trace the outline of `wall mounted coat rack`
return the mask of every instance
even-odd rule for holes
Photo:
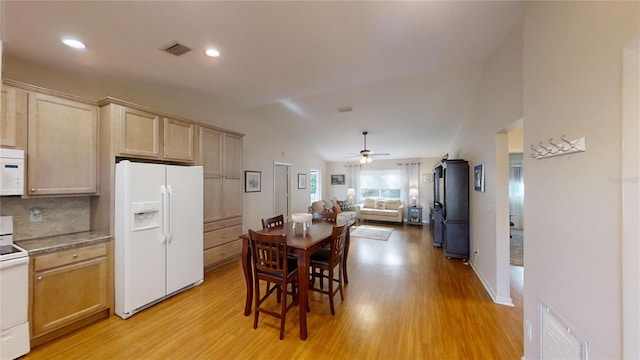
[[[563,134],[560,142],[556,142],[552,137],[545,145],[543,142],[539,142],[538,147],[531,145],[530,147],[533,152],[529,155],[535,159],[540,159],[557,156],[586,151],[586,140],[584,137],[572,140],[567,140]]]

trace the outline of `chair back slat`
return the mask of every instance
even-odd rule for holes
[[[336,223],[337,215],[337,214],[329,212],[314,212],[313,214],[313,218],[329,222]]]
[[[279,276],[287,274],[287,263],[286,259],[287,255],[286,235],[282,234],[263,234],[249,229],[249,235],[254,262],[255,270]]]
[[[347,228],[345,224],[340,226],[334,226],[332,232],[332,238],[330,247],[331,257],[331,263],[336,264],[340,262],[342,258],[344,251],[346,235]]]
[[[280,215],[269,218],[263,218],[262,221],[262,228],[264,229],[284,226],[284,216],[285,215],[281,214]]]

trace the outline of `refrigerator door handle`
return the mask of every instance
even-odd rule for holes
[[[172,240],[173,230],[173,200],[172,189],[170,185],[167,186],[168,201],[167,222],[168,226],[167,237],[167,241],[169,244]]]
[[[166,203],[167,191],[164,185],[162,185],[161,188],[161,223],[162,221],[161,228],[161,242],[163,245],[166,241],[166,218],[167,208]]]

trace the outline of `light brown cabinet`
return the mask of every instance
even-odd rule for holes
[[[65,332],[75,329],[74,324],[84,325],[83,321],[97,314],[108,318],[108,290],[107,243],[84,247],[45,254],[33,257],[31,263],[30,319],[32,346],[49,340]]]
[[[27,192],[28,196],[53,195],[88,194],[96,194],[98,190],[97,179],[97,159],[98,145],[97,141],[98,117],[98,107],[91,104],[39,93],[29,92],[28,97],[28,103],[27,172]]]
[[[1,101],[0,108],[0,146],[4,148],[9,148],[24,149],[26,145],[26,139],[24,139],[26,132],[27,98],[27,92],[21,89],[9,86],[3,84],[0,97]]]
[[[194,136],[195,125],[191,122],[165,117],[149,112],[125,106],[112,104],[111,116],[117,117],[118,133],[117,154],[121,156],[149,158],[189,162],[194,160]]]
[[[190,162],[194,160],[194,137],[195,125],[190,122],[164,117],[163,125],[163,145],[164,149],[163,158],[169,160],[186,161]]]
[[[203,166],[204,174],[204,221],[205,225],[204,258],[205,269],[209,269],[239,255],[241,251],[241,244],[238,238],[242,231],[242,136],[228,133],[201,125],[199,129],[199,164]]]

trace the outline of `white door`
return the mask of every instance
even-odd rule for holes
[[[116,194],[115,233],[116,261],[115,265],[116,285],[116,311],[118,315],[126,317],[128,313],[138,308],[162,297],[166,294],[165,283],[165,243],[162,231],[162,201],[161,190],[165,184],[165,166],[156,164],[134,163],[123,161],[116,165]]]
[[[289,192],[290,186],[289,182],[290,176],[289,171],[290,165],[286,164],[276,163],[274,165],[274,211],[273,216],[276,216],[280,214],[284,214],[285,219],[289,219]]]
[[[167,295],[203,279],[203,167],[166,166],[168,199],[167,228],[167,252],[166,256],[167,270],[166,279]]]

